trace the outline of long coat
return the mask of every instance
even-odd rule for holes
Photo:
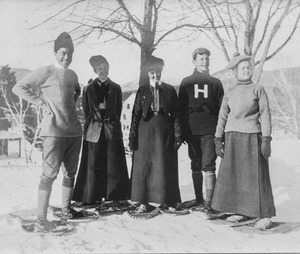
[[[131,200],[139,202],[149,202],[169,204],[181,202],[178,179],[178,161],[177,152],[174,148],[175,137],[181,137],[181,127],[179,117],[178,104],[176,91],[174,87],[163,82],[160,87],[160,95],[162,107],[160,114],[155,115],[151,109],[151,104],[153,101],[153,96],[150,89],[149,83],[138,89],[132,114],[132,120],[129,138],[138,140],[138,148],[133,154],[132,177],[132,185]]]
[[[108,90],[105,110],[98,114],[99,102],[99,93],[98,84],[99,80],[97,78],[84,89],[83,98],[83,108],[85,116],[84,135],[85,138],[88,125],[93,121],[97,121],[101,124],[98,125],[100,133],[99,138],[96,142],[83,141],[82,156],[72,200],[90,203],[104,199],[108,200],[119,200],[128,199],[130,189],[128,173],[126,164],[125,153],[122,137],[120,118],[122,107],[122,95],[120,86],[109,79],[107,80]]]
[[[108,86],[108,94],[107,98],[105,116],[103,117],[95,112],[99,111],[98,110],[99,100],[99,96],[97,93],[97,88],[99,80],[97,77],[94,81],[84,88],[82,101],[84,114],[86,120],[84,126],[84,138],[86,135],[87,127],[91,121],[96,120],[100,122],[100,126],[99,130],[100,134],[102,129],[104,125],[105,136],[107,140],[118,140],[122,139],[122,134],[120,118],[122,109],[122,96],[121,87],[117,84],[108,78],[106,82]]]

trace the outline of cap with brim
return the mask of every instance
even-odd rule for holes
[[[232,59],[226,67],[226,69],[232,69],[236,66],[241,62],[244,61],[248,61],[252,59],[252,57],[250,56],[245,55],[241,55],[237,53],[235,53],[233,58]]]
[[[150,56],[148,60],[147,60],[145,64],[145,68],[147,72],[155,70],[159,70],[161,71],[163,69],[164,63],[163,59],[153,56]]]
[[[105,57],[104,57],[100,55],[95,55],[97,56],[92,56],[89,61],[89,62],[93,68],[94,68],[102,63],[104,63],[108,64],[108,62]]]
[[[206,55],[210,56],[210,51],[206,48],[198,48],[194,50],[192,54],[192,58],[194,59],[195,55],[198,54],[208,54]]]

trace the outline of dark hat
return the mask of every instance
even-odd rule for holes
[[[233,57],[226,67],[226,69],[232,69],[236,66],[241,62],[244,61],[248,61],[252,59],[252,57],[251,56],[243,55],[239,55],[241,54],[237,52],[233,54]]]
[[[61,48],[68,48],[73,54],[74,50],[74,47],[71,36],[66,32],[64,32],[60,34],[54,42],[54,52],[56,52]]]
[[[94,68],[100,64],[103,63],[109,64],[105,57],[104,57],[100,55],[95,55],[97,56],[92,56],[89,60],[89,62],[93,68]]]
[[[195,55],[198,54],[208,54],[206,55],[210,56],[210,51],[206,48],[198,48],[194,50],[192,54],[192,58],[194,59]]]
[[[148,58],[145,64],[145,67],[147,72],[155,70],[162,70],[164,65],[164,63],[163,59],[153,56],[150,56],[149,59]]]

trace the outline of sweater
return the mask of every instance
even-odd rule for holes
[[[262,136],[271,136],[271,116],[269,106],[268,98],[266,93],[264,89],[261,85],[255,84],[251,82],[250,84],[240,84],[229,88],[224,97],[219,114],[218,124],[215,135],[217,137],[223,137],[224,132],[228,132],[233,131],[244,133],[262,133]]]
[[[186,136],[190,135],[214,135],[217,123],[219,111],[224,93],[222,84],[220,80],[206,73],[201,73],[195,69],[193,74],[183,79],[179,88],[179,104],[181,119],[183,127],[183,132]]]
[[[41,128],[40,136],[71,137],[76,137],[81,136],[82,132],[81,124],[78,119],[76,110],[75,103],[80,93],[80,87],[78,82],[78,78],[75,72],[69,69],[58,68],[53,65],[43,67],[31,73],[17,83],[13,88],[13,92],[20,97],[34,104],[41,106],[46,109],[44,112]]]

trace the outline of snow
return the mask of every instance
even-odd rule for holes
[[[36,162],[32,164],[26,164],[23,159],[16,158],[0,157],[1,174],[0,183],[0,199],[2,203],[0,207],[0,253],[82,253],[155,253],[159,252],[194,253],[228,252],[232,253],[251,252],[300,252],[300,230],[284,234],[263,235],[237,232],[225,225],[217,225],[193,214],[178,217],[160,215],[150,220],[134,220],[126,214],[107,217],[101,217],[95,221],[87,223],[76,223],[74,233],[61,236],[41,236],[29,234],[22,231],[18,220],[9,216],[9,213],[17,213],[22,216],[34,218],[39,177],[41,172],[40,156],[37,152]],[[270,160],[270,173],[277,212],[277,216],[273,218],[274,221],[295,222],[300,222],[300,204],[299,200],[300,182],[300,140],[272,140],[272,156]],[[182,200],[194,199],[189,158],[187,154],[187,146],[183,145],[179,151],[179,163],[180,185]],[[54,183],[50,204],[59,204],[61,192],[61,173]],[[50,212],[48,219],[53,219]],[[130,169],[130,158],[127,163]]]

